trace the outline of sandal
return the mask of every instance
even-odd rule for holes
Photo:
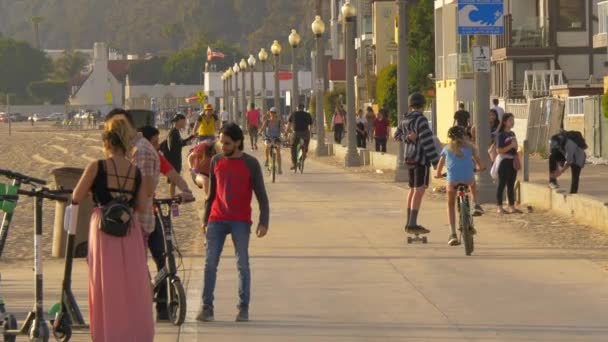
[[[497,213],[500,215],[510,214],[508,213],[510,212],[507,212],[504,208],[500,207],[497,209]]]
[[[512,214],[522,214],[524,213],[520,210],[516,208],[512,208],[510,212]]]

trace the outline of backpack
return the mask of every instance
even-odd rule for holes
[[[401,138],[402,142],[405,144],[404,157],[404,161],[406,165],[410,168],[415,167],[418,163],[418,146],[417,142],[412,142],[407,139],[407,136],[412,132],[417,133],[417,126],[416,128],[417,120],[423,115],[418,112],[413,112],[405,117],[401,124],[400,130],[402,135]]]
[[[564,131],[563,133],[567,139],[571,140],[580,148],[584,150],[588,148],[588,146],[582,134],[578,131]]]
[[[128,179],[127,177],[121,187],[115,162],[112,159],[119,189],[120,195],[114,198],[108,203],[100,207],[101,215],[99,226],[100,230],[109,235],[119,237],[123,237],[127,235],[129,231],[130,225],[133,219],[133,211],[129,204],[129,201],[125,195],[125,189]],[[132,165],[130,165],[127,174],[128,176],[131,171]]]

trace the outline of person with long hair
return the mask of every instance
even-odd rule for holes
[[[91,217],[88,245],[90,328],[92,340],[97,342],[134,340],[141,341],[154,341],[154,327],[152,305],[152,298],[142,226],[135,216],[130,222],[127,234],[121,237],[110,235],[99,229],[102,213],[100,208],[111,202],[118,196],[124,196],[132,210],[142,214],[146,206],[144,190],[142,186],[142,173],[128,158],[133,140],[136,135],[130,123],[125,119],[115,119],[106,123],[102,138],[105,158],[90,163],[86,168],[73,193],[72,206],[77,205],[91,194],[96,205]]]
[[[456,233],[455,218],[456,188],[457,184],[466,184],[470,187],[473,201],[478,207],[476,183],[474,177],[474,169],[483,170],[478,152],[473,144],[466,139],[466,129],[460,126],[453,126],[448,132],[449,144],[443,150],[438,164],[435,178],[442,178],[443,167],[447,165],[447,173],[448,215],[448,219],[451,231],[448,241],[449,246],[454,246],[458,244],[458,238]]]
[[[510,213],[521,213],[521,211],[515,208],[515,184],[517,177],[517,173],[519,169],[518,144],[515,133],[512,130],[514,123],[514,117],[512,113],[505,113],[503,116],[496,133],[496,150],[498,155],[495,161],[496,165],[498,178],[497,199],[497,210],[499,214]],[[505,187],[507,190],[509,209],[508,213],[503,207],[503,198]]]
[[[332,119],[332,126],[334,134],[334,139],[335,143],[341,144],[343,137],[346,121],[346,114],[340,105],[338,106]]]

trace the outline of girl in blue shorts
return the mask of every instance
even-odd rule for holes
[[[455,125],[448,132],[449,144],[445,146],[441,153],[441,157],[438,165],[436,178],[442,178],[443,167],[447,166],[447,176],[448,212],[448,216],[451,232],[448,242],[449,245],[453,246],[458,244],[455,225],[455,213],[456,191],[455,187],[459,184],[465,184],[470,186],[473,203],[475,203],[476,213],[479,207],[477,203],[477,195],[474,175],[475,169],[482,170],[481,162],[476,147],[470,143],[466,137],[466,132],[464,128]]]

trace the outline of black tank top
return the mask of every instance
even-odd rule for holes
[[[132,196],[128,203],[131,207],[135,207],[136,196],[141,185],[142,177],[139,169],[135,165],[135,176],[134,178],[127,175],[127,179],[134,179],[134,189],[121,191],[120,189],[109,188],[107,179],[108,179],[107,165],[105,160],[98,160],[98,170],[92,186],[93,202],[97,205],[105,205],[113,200],[112,192],[117,193],[122,193],[130,195]],[[127,184],[127,182],[124,177],[118,177],[123,181],[118,184]],[[111,173],[110,177],[116,177],[115,173]]]

